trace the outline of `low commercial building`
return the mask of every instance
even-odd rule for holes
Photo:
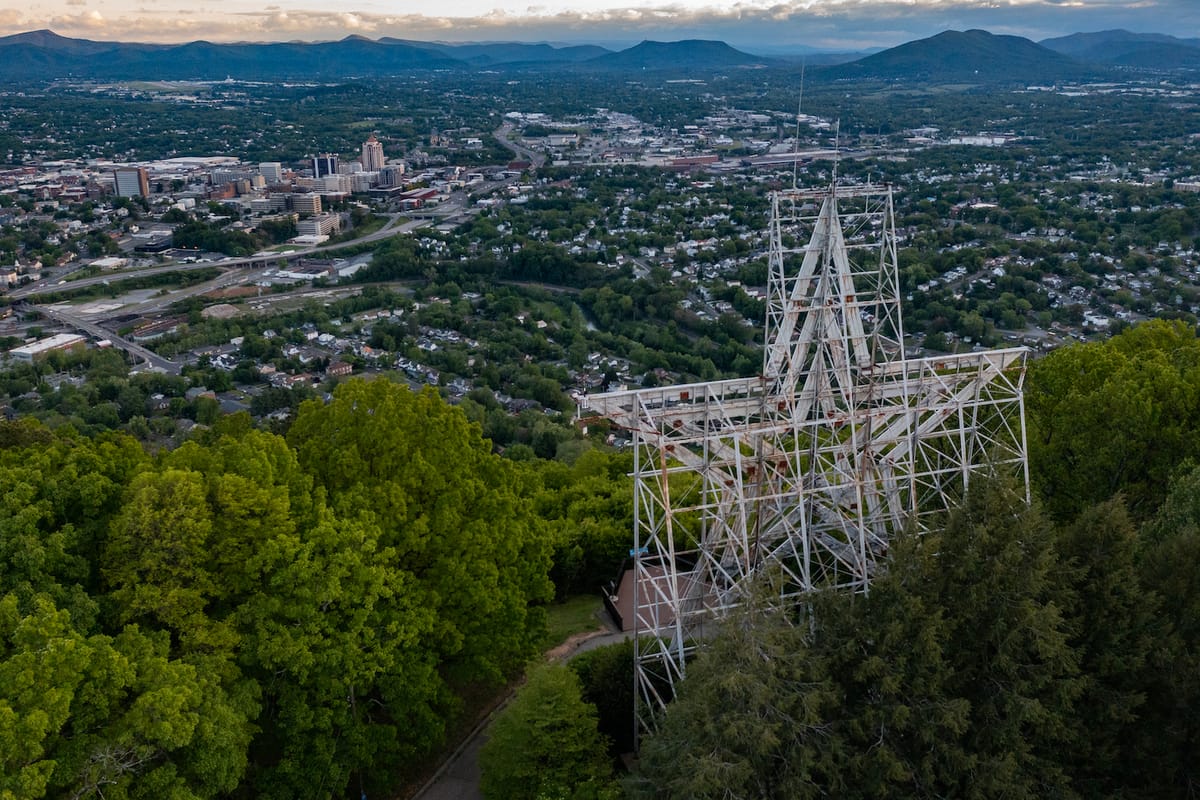
[[[330,266],[322,265],[298,265],[284,269],[281,269],[276,273],[276,277],[281,280],[302,281],[310,281],[331,276],[333,272]]]
[[[120,269],[128,265],[128,260],[120,257],[103,257],[91,262],[90,266],[104,270],[111,270]]]
[[[86,347],[86,337],[76,334],[57,334],[10,350],[8,355],[18,360],[31,362],[52,352]]]

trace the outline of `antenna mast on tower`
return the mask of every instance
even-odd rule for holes
[[[793,155],[793,173],[792,190],[797,189],[798,183],[798,166],[800,142],[800,129],[802,114],[805,70],[806,66],[806,58],[803,58],[802,64],[798,105]]]

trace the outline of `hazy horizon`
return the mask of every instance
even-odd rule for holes
[[[983,29],[1037,40],[1074,33],[1123,28],[1139,32],[1200,36],[1200,4],[1192,0],[792,0],[788,2],[721,0],[716,2],[576,0],[514,9],[498,7],[493,0],[442,0],[437,17],[427,13],[428,4],[368,0],[347,11],[329,11],[308,0],[286,7],[233,0],[207,5],[164,0],[150,7],[125,0],[50,0],[33,11],[0,7],[0,35],[47,29],[72,38],[163,43],[205,40],[220,42],[324,41],[355,35],[449,42],[513,41],[600,45],[616,49],[644,40],[717,39],[745,50],[765,52],[808,49],[830,51],[889,47],[949,30]]]

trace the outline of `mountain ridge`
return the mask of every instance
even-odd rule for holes
[[[353,34],[336,41],[218,43],[203,41],[169,44],[110,42],[63,37],[48,28],[0,37],[0,80],[13,81],[65,78],[120,79],[267,79],[387,77],[420,70],[569,69],[584,72],[617,71],[697,72],[749,68],[798,69],[801,62],[815,68],[813,77],[971,82],[1050,82],[1103,74],[1115,67],[1155,69],[1200,69],[1200,39],[1181,39],[1163,34],[1136,34],[1125,31],[1103,31],[1035,42],[1022,37],[993,34],[982,30],[948,31],[854,59],[830,58],[823,67],[819,56],[796,57],[751,54],[718,40],[689,39],[671,42],[648,40],[616,52],[596,45],[556,45],[545,42],[423,42],[387,37],[376,40]]]
[[[1152,69],[1200,68],[1200,38],[1185,39],[1165,34],[1151,33],[1136,33],[1121,29],[1087,33],[1079,33],[1044,40],[1038,44],[1063,54],[1087,62]]]
[[[565,45],[557,47],[548,43],[500,42],[466,42],[462,43],[430,42],[383,37],[378,42],[390,44],[400,44],[436,52],[478,66],[487,66],[505,64],[552,62],[577,62],[604,55],[613,51],[594,45]]]
[[[732,67],[743,67],[772,64],[776,60],[753,55],[734,48],[723,41],[711,40],[689,39],[672,42],[645,40],[628,49],[606,54],[581,63],[585,67],[599,69],[629,69],[654,70],[693,69],[697,67],[725,68]]]
[[[839,77],[866,77],[897,80],[960,80],[972,82],[1017,82],[1049,80],[1082,76],[1092,70],[1088,65],[1022,37],[995,34],[979,29],[964,31],[948,30],[927,38],[906,43],[831,69]]]

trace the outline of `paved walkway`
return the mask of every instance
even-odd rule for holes
[[[507,705],[512,697],[511,693],[495,710],[474,729],[460,747],[448,758],[425,786],[414,796],[413,800],[484,800],[480,790],[479,753],[487,739],[487,731],[492,721]],[[623,641],[631,636],[631,632],[616,631],[607,621],[607,614],[604,614],[606,629],[576,635],[544,655],[551,660],[569,660],[580,653]]]
[[[479,753],[486,739],[485,728],[490,724],[492,716],[485,721],[484,729],[477,729],[460,749],[454,753],[442,769],[421,792],[414,796],[420,800],[482,800],[480,785]]]

